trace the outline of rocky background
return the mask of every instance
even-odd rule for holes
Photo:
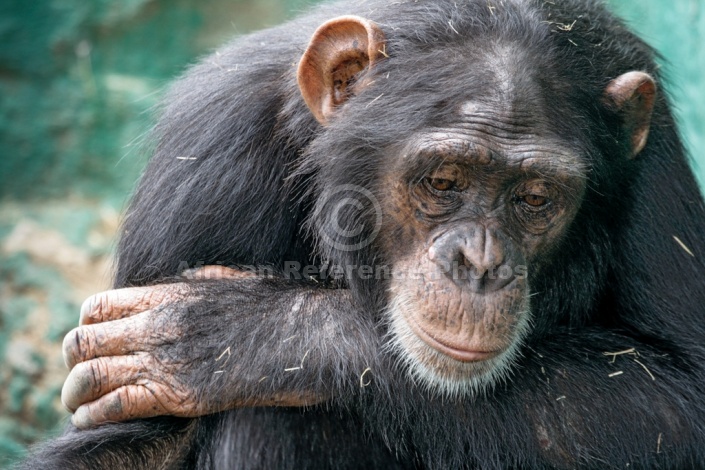
[[[79,306],[85,297],[109,287],[114,236],[127,198],[147,158],[139,148],[153,120],[152,109],[166,84],[196,58],[232,36],[277,23],[306,8],[313,0],[83,0],[6,0],[0,3],[0,469],[22,456],[31,443],[57,432],[67,417],[58,397],[66,372],[59,348],[64,334],[77,324]],[[700,180],[705,182],[705,79],[705,0],[621,2],[614,0],[612,6],[663,54],[679,114]]]

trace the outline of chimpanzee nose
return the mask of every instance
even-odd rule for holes
[[[446,233],[435,240],[429,251],[429,258],[438,264],[442,272],[456,283],[475,292],[490,292],[498,290],[509,284],[515,277],[513,269],[506,264],[507,260],[508,244],[506,237],[495,229],[477,225],[460,228]]]

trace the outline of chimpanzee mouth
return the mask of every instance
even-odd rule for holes
[[[386,345],[387,350],[398,358],[414,383],[422,386],[432,393],[449,397],[469,397],[486,392],[499,382],[509,380],[510,371],[521,356],[520,348],[530,328],[531,316],[529,309],[520,311],[519,320],[513,329],[512,341],[505,345],[494,343],[485,347],[479,345],[474,341],[460,342],[434,336],[424,329],[411,313],[415,306],[406,293],[395,295],[389,306],[385,316],[389,324],[389,333]]]
[[[493,350],[485,350],[477,349],[468,345],[453,344],[447,340],[441,340],[425,330],[414,318],[408,318],[410,327],[416,335],[428,345],[439,352],[448,356],[451,358],[461,362],[476,362],[483,361],[494,358],[503,352],[503,349]]]

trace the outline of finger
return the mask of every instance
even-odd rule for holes
[[[140,418],[146,418],[170,414],[168,409],[163,406],[157,397],[161,392],[159,385],[154,385],[156,390],[144,385],[128,385],[114,390],[97,400],[81,406],[76,410],[71,419],[74,425],[81,429],[91,428],[106,422],[117,422]]]
[[[242,279],[255,277],[254,273],[247,271],[234,269],[223,266],[215,265],[210,265],[200,268],[187,270],[182,273],[182,276],[192,280],[215,279]]]
[[[129,288],[106,291],[92,296],[85,300],[81,307],[79,324],[85,325],[121,319],[152,309],[162,304],[177,301],[183,297],[186,287],[182,282],[174,284],[166,284],[155,286]]]
[[[72,369],[63,386],[61,396],[62,402],[68,410],[74,411],[82,405],[95,400],[123,386],[135,384],[140,380],[144,380],[148,372],[142,355],[131,355],[129,356],[106,357],[80,363]]]
[[[62,347],[65,365],[70,369],[79,363],[99,357],[108,356],[119,356],[139,351],[143,351],[153,347],[155,342],[151,322],[151,312],[147,311],[135,316],[109,322],[90,325],[80,326],[70,331],[64,338]]]

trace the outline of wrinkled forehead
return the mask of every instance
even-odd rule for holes
[[[566,145],[564,141],[547,135],[541,136],[532,133],[522,134],[516,130],[507,132],[507,136],[514,132],[517,137],[498,138],[497,125],[483,122],[478,125],[466,121],[464,125],[449,129],[432,128],[421,131],[407,141],[397,154],[397,168],[405,168],[410,175],[421,176],[444,165],[456,165],[467,168],[471,167],[478,171],[511,171],[521,173],[534,173],[553,178],[564,180],[575,178],[583,179],[588,171],[587,163],[578,149]]]
[[[416,90],[407,90],[408,100],[426,104],[422,114],[426,114],[425,131],[408,142],[407,153],[425,153],[424,149],[449,156],[474,154],[476,159],[487,162],[499,159],[524,159],[529,156],[548,155],[568,165],[575,162],[582,138],[579,130],[581,126],[574,125],[574,132],[565,132],[569,122],[579,116],[580,112],[571,107],[571,83],[564,83],[547,69],[546,58],[538,58],[523,44],[515,42],[477,44],[467,52],[462,48],[449,52],[446,63],[430,54],[428,60],[436,63],[421,73],[427,75],[415,83]],[[413,73],[411,65],[407,73]]]
[[[457,121],[482,117],[515,124],[527,132],[533,127],[547,132],[560,127],[554,125],[558,116],[570,117],[569,97],[572,84],[558,77],[551,65],[549,54],[516,40],[499,42],[485,41],[476,44],[470,39],[470,45],[462,44],[447,49],[441,54],[434,50],[420,51],[418,56],[402,57],[390,64],[390,92],[394,93],[400,109],[416,109],[429,119],[427,124],[441,124],[451,126]]]

